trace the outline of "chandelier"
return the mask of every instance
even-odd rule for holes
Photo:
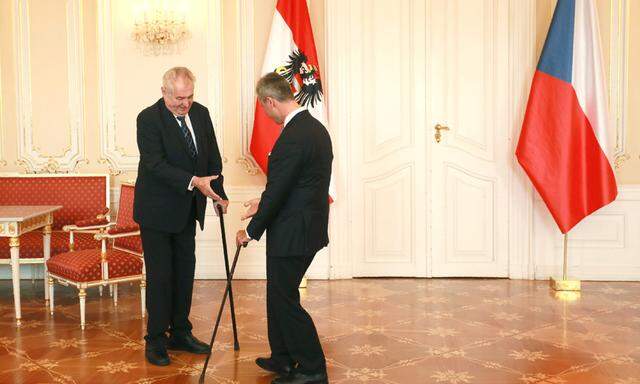
[[[180,17],[176,11],[157,8],[151,11],[145,11],[142,15],[139,20],[135,21],[132,36],[133,40],[137,42],[146,55],[152,54],[155,55],[176,53],[181,47],[183,42],[189,37],[189,33],[184,16]]]

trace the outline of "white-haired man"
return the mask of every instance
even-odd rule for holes
[[[202,354],[208,353],[208,345],[196,339],[191,333],[192,325],[188,319],[191,305],[195,266],[195,234],[196,220],[203,229],[207,196],[220,204],[225,212],[229,202],[223,188],[222,163],[214,132],[214,128],[207,108],[193,100],[195,78],[190,70],[184,67],[174,67],[163,75],[162,98],[139,114],[137,120],[137,140],[140,156],[135,193],[134,218],[140,226],[145,259],[147,287],[146,305],[148,314],[145,355],[149,362],[156,365],[170,365],[167,348]]]

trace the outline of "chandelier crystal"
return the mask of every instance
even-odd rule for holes
[[[144,12],[141,20],[135,22],[132,37],[141,47],[144,53],[156,55],[176,53],[181,47],[181,45],[190,35],[184,17],[179,17],[175,11],[160,9]]]

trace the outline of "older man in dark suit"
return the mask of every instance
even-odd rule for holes
[[[175,66],[163,75],[162,98],[139,114],[137,120],[137,141],[140,155],[134,205],[134,219],[140,224],[146,269],[147,291],[146,304],[148,315],[145,356],[151,364],[167,366],[170,362],[166,348],[201,354],[208,354],[208,345],[196,339],[191,333],[192,325],[188,319],[191,305],[195,266],[195,240],[196,220],[203,229],[207,197],[212,198],[226,211],[228,200],[223,188],[222,163],[214,132],[213,125],[207,108],[193,100],[195,78],[189,69]]]
[[[258,358],[255,363],[262,368],[281,375],[271,383],[282,384],[327,383],[326,362],[315,326],[310,316],[301,305],[298,286],[317,252],[328,244],[328,226],[329,208],[328,195],[333,155],[330,137],[324,126],[296,102],[288,82],[275,72],[264,76],[257,84],[258,99],[268,116],[277,123],[285,125],[273,148],[269,159],[267,183],[261,198],[248,202],[249,209],[243,218],[253,217],[246,229],[238,232],[236,238],[238,244],[244,244],[253,239],[259,240],[266,229],[267,235],[267,306],[268,334],[271,353],[270,358]]]

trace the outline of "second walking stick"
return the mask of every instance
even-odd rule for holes
[[[233,276],[237,263],[241,248],[241,246],[238,246],[235,254],[231,268],[229,272],[229,279],[227,279],[222,301],[217,315],[216,321],[212,335],[209,347],[209,352],[206,358],[199,380],[199,384],[203,384],[205,379],[206,372],[211,355],[214,342],[217,335],[222,314],[231,286],[231,279]]]
[[[223,248],[225,267],[226,277],[228,283],[229,299],[231,316],[233,333],[234,339],[234,350],[238,351],[240,348],[238,340],[237,331],[235,312],[234,302],[232,288],[231,278],[229,266],[228,249],[227,250],[226,234],[223,215],[223,210],[221,205],[217,204],[217,209],[219,217],[220,222],[222,242]]]

